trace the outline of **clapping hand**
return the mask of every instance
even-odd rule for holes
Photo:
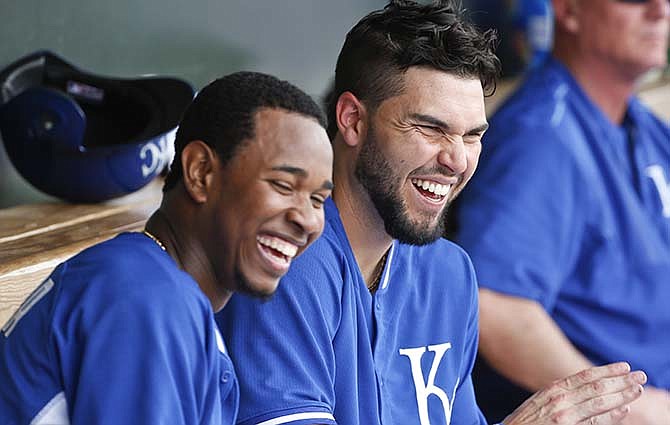
[[[590,368],[555,382],[547,388],[536,393],[532,396],[503,421],[503,425],[557,425],[607,425],[620,423],[630,410],[630,404],[641,396],[647,378],[643,371],[631,372],[628,363],[615,363],[609,365]]]

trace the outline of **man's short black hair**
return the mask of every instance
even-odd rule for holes
[[[231,159],[243,141],[251,139],[255,136],[254,116],[256,111],[262,108],[277,108],[314,118],[325,129],[325,119],[321,110],[311,97],[293,85],[270,75],[254,72],[237,72],[215,80],[200,91],[185,112],[179,126],[175,141],[175,157],[168,173],[163,190],[167,191],[174,187],[182,177],[181,155],[184,148],[190,141],[201,140],[214,149],[223,166]]]
[[[444,71],[463,78],[479,78],[487,95],[495,91],[495,82],[500,70],[500,62],[494,52],[497,36],[493,30],[482,32],[466,20],[459,0],[441,0],[425,5],[406,0],[392,0],[384,9],[372,12],[360,20],[347,35],[336,65],[334,90],[328,94],[328,134],[332,140],[337,132],[335,110],[338,98],[343,92],[350,91],[373,110],[383,101],[402,92],[403,74],[409,67],[422,66]]]

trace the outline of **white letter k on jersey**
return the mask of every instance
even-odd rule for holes
[[[665,173],[663,169],[660,165],[651,165],[646,168],[646,173],[654,182],[658,192],[663,208],[663,213],[664,217],[669,218],[670,216],[670,188],[666,179]]]
[[[451,343],[444,343],[425,347],[402,349],[399,350],[399,354],[409,358],[415,387],[419,416],[421,425],[430,425],[428,413],[428,396],[435,395],[441,400],[444,410],[446,424],[449,425],[451,420],[451,414],[456,390],[458,386],[458,379],[454,388],[451,401],[449,399],[445,391],[435,385],[435,377],[441,361],[444,355],[451,347]],[[423,378],[423,373],[421,367],[421,358],[426,351],[432,351],[435,355],[429,372],[427,384]]]

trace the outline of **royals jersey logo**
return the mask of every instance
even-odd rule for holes
[[[452,391],[450,398],[443,388],[438,387],[435,383],[435,378],[441,362],[445,354],[451,347],[450,343],[439,344],[415,348],[400,349],[399,354],[408,358],[410,362],[411,372],[415,387],[418,411],[421,425],[430,425],[430,421],[428,413],[428,397],[432,395],[436,396],[441,401],[444,412],[445,424],[450,425],[451,421],[451,416],[456,390],[460,381],[457,380]],[[424,375],[421,365],[421,360],[424,354],[429,351],[435,354],[428,375],[427,381],[424,380]]]
[[[651,178],[656,186],[663,209],[663,216],[670,219],[670,188],[663,168],[659,165],[651,165],[645,169],[647,176]]]

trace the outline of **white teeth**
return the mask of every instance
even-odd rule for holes
[[[279,238],[274,237],[262,236],[258,236],[257,239],[258,242],[263,245],[278,251],[290,258],[294,258],[297,253],[299,247]]]
[[[418,179],[412,179],[412,183],[416,186],[422,189],[430,192],[435,194],[439,196],[446,196],[451,188],[451,185],[444,185]]]

